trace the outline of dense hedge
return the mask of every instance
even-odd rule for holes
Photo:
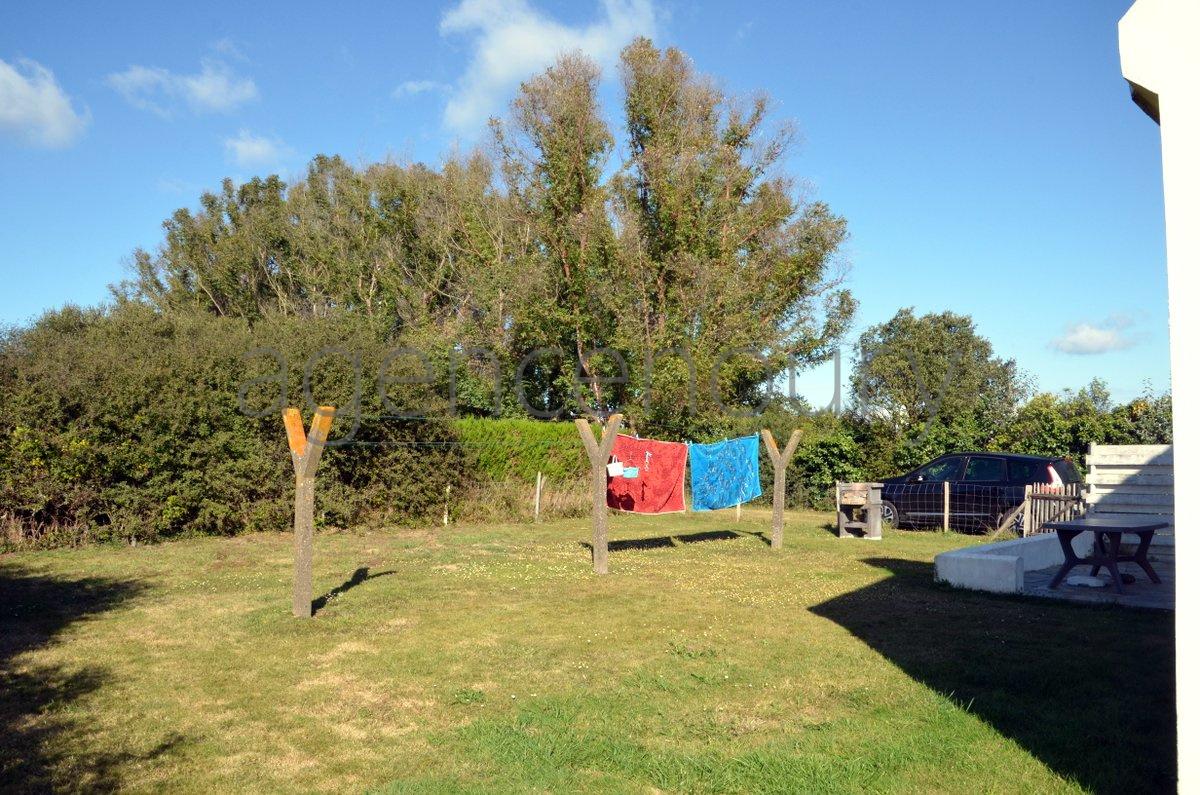
[[[315,322],[280,317],[249,327],[244,322],[203,316],[166,316],[132,303],[110,309],[84,310],[70,308],[51,313],[31,328],[7,332],[0,344],[0,397],[5,407],[0,427],[0,502],[7,546],[71,544],[89,540],[151,540],[194,533],[221,534],[289,525],[292,473],[278,407],[282,387],[290,404],[301,404],[301,362],[323,347],[337,345],[363,354],[363,371],[385,351],[385,337],[366,322],[348,316]],[[419,422],[379,421],[375,391],[362,389],[363,419],[352,444],[328,449],[322,463],[317,508],[321,523],[348,524],[369,513],[418,518],[439,513],[446,472],[462,470],[462,462],[449,423],[426,419]],[[331,357],[315,370],[310,390],[318,402],[346,406],[354,392],[355,372],[348,364]],[[245,354],[265,346],[287,353],[286,382],[246,383],[277,371],[273,359]],[[333,424],[332,437],[345,436],[352,424],[342,416]],[[247,416],[239,405],[239,390],[261,417]]]
[[[358,389],[359,420],[340,415],[330,436],[348,443],[330,447],[323,458],[317,504],[319,524],[344,527],[366,521],[431,522],[441,518],[450,485],[450,515],[464,517],[522,513],[538,470],[553,484],[546,504],[566,515],[582,511],[587,461],[573,424],[517,418],[439,418],[427,412],[411,420],[385,418],[374,376],[396,340],[364,318],[346,315],[322,318],[273,317],[254,323],[194,314],[168,315],[132,302],[101,309],[68,308],[48,314],[30,328],[9,330],[0,341],[0,397],[6,407],[0,422],[0,509],[4,548],[79,544],[90,541],[148,541],[181,536],[285,528],[290,524],[291,470],[278,412],[283,404],[303,406],[303,364],[319,350],[337,347],[357,355],[357,367],[335,354],[313,368],[310,388],[314,401],[349,408]],[[827,481],[848,472],[839,458],[855,452],[808,429],[791,473],[791,503],[812,503]],[[403,385],[389,391],[389,399],[404,404]],[[761,423],[747,419],[745,433],[756,432]],[[283,356],[286,373],[266,351]],[[787,418],[778,418],[782,440]]]
[[[32,327],[8,330],[0,340],[0,524],[0,548],[73,545],[90,541],[148,541],[190,535],[288,528],[291,520],[291,465],[279,413],[282,404],[301,406],[306,420],[312,415],[303,395],[304,363],[320,351],[338,348],[357,357],[357,365],[331,352],[313,368],[310,389],[314,403],[334,405],[348,412],[336,419],[320,469],[317,509],[319,525],[345,527],[367,521],[430,522],[442,519],[448,485],[451,516],[496,516],[505,510],[523,510],[538,470],[553,482],[546,501],[551,513],[575,514],[581,510],[571,492],[581,489],[587,461],[573,424],[522,419],[447,418],[438,408],[436,389],[401,384],[388,387],[389,411],[385,411],[377,388],[380,364],[400,343],[389,330],[352,314],[320,318],[273,317],[254,323],[195,314],[170,315],[128,302],[102,309],[68,308],[47,314]],[[432,407],[412,419],[397,419],[396,408]],[[285,371],[268,350],[283,356]],[[359,412],[349,412],[358,391]]]
[[[515,418],[449,418],[436,386],[389,384],[387,412],[377,386],[381,363],[401,343],[395,331],[356,315],[266,318],[251,324],[202,314],[165,314],[134,302],[98,309],[69,308],[47,314],[32,326],[0,334],[0,548],[65,545],[94,541],[147,541],[193,534],[225,534],[290,526],[292,469],[279,414],[283,404],[304,406],[304,364],[323,350],[328,354],[311,368],[311,399],[349,411],[334,422],[329,447],[321,464],[317,506],[319,524],[343,528],[368,521],[431,522],[450,517],[503,521],[528,515],[534,477],[541,470],[551,483],[542,503],[552,516],[586,513],[586,458],[572,423]],[[830,506],[834,481],[885,477],[964,443],[932,434],[921,446],[903,447],[893,430],[828,414],[810,416],[782,402],[758,417],[728,418],[700,442],[772,429],[781,446],[795,427],[803,436],[788,473],[789,506]],[[1113,408],[1083,393],[1074,397],[1039,396],[1021,408],[994,448],[1046,454],[1072,454],[1087,440],[1142,443],[1170,439],[1170,397],[1146,398]],[[761,466],[768,501],[772,468],[763,450]],[[425,407],[411,419],[395,419],[397,407]],[[353,362],[329,351],[335,347],[352,355]]]
[[[510,479],[533,480],[540,470],[546,478],[560,481],[575,480],[585,476],[588,470],[588,462],[577,430],[572,422],[547,422],[518,418],[462,418],[454,421],[453,427],[461,446],[466,466],[475,473],[492,481]]]

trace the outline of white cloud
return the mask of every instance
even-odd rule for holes
[[[463,35],[472,38],[472,53],[466,70],[458,81],[444,110],[443,122],[449,129],[468,134],[480,131],[488,116],[498,112],[520,81],[550,65],[559,53],[578,50],[605,65],[613,64],[622,47],[637,35],[654,35],[656,16],[650,0],[601,0],[602,18],[589,25],[574,27],[553,20],[530,6],[526,0],[462,0],[442,16],[440,31],[442,35]]]
[[[294,155],[292,149],[276,138],[256,135],[245,129],[241,129],[237,136],[225,139],[224,146],[228,157],[238,166],[244,168],[255,168],[277,166]]]
[[[51,71],[33,60],[18,59],[13,66],[0,58],[0,131],[11,132],[28,144],[52,148],[70,145],[80,137],[89,120],[88,113],[76,111],[70,99],[59,85]]]
[[[213,42],[209,48],[214,52],[226,57],[244,62],[249,60],[234,40],[228,37],[225,37]]]
[[[1113,315],[1097,323],[1083,322],[1069,326],[1061,336],[1051,342],[1051,347],[1061,352],[1073,355],[1095,355],[1129,348],[1138,343],[1140,336],[1131,330],[1133,322],[1129,317],[1121,315]]]
[[[398,99],[435,91],[442,91],[448,88],[445,84],[431,80],[410,80],[402,83],[394,90],[392,96]]]
[[[199,72],[192,74],[177,74],[162,68],[134,65],[123,71],[108,75],[105,81],[135,107],[154,112],[165,117],[170,116],[177,105],[182,101],[195,112],[227,112],[258,97],[257,87],[252,79],[236,75],[224,61],[212,58],[203,58]]]

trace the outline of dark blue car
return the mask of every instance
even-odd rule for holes
[[[943,455],[905,475],[883,481],[883,520],[895,526],[923,526],[941,524],[945,507],[946,486],[949,482],[949,508],[951,523],[959,529],[979,529],[1001,526],[1023,502],[1026,486],[1033,484],[1067,485],[1080,483],[1081,477],[1070,459],[987,452],[963,452]]]

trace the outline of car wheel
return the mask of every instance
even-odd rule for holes
[[[882,524],[890,528],[898,528],[900,524],[900,514],[892,503],[885,501],[881,501],[881,520]]]

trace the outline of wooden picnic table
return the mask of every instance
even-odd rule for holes
[[[1162,583],[1146,556],[1155,531],[1169,526],[1169,522],[1136,516],[1105,515],[1101,516],[1091,515],[1076,519],[1044,523],[1044,527],[1055,531],[1063,551],[1065,562],[1049,584],[1049,588],[1055,589],[1071,569],[1078,565],[1092,564],[1091,576],[1095,576],[1103,566],[1111,573],[1117,593],[1125,593],[1118,567],[1119,562],[1135,562],[1142,568],[1153,583]],[[1084,557],[1077,556],[1071,543],[1074,538],[1085,532],[1092,532],[1095,536],[1095,548],[1092,555]],[[1120,555],[1120,541],[1123,534],[1138,535],[1139,541],[1136,551],[1131,555]]]

